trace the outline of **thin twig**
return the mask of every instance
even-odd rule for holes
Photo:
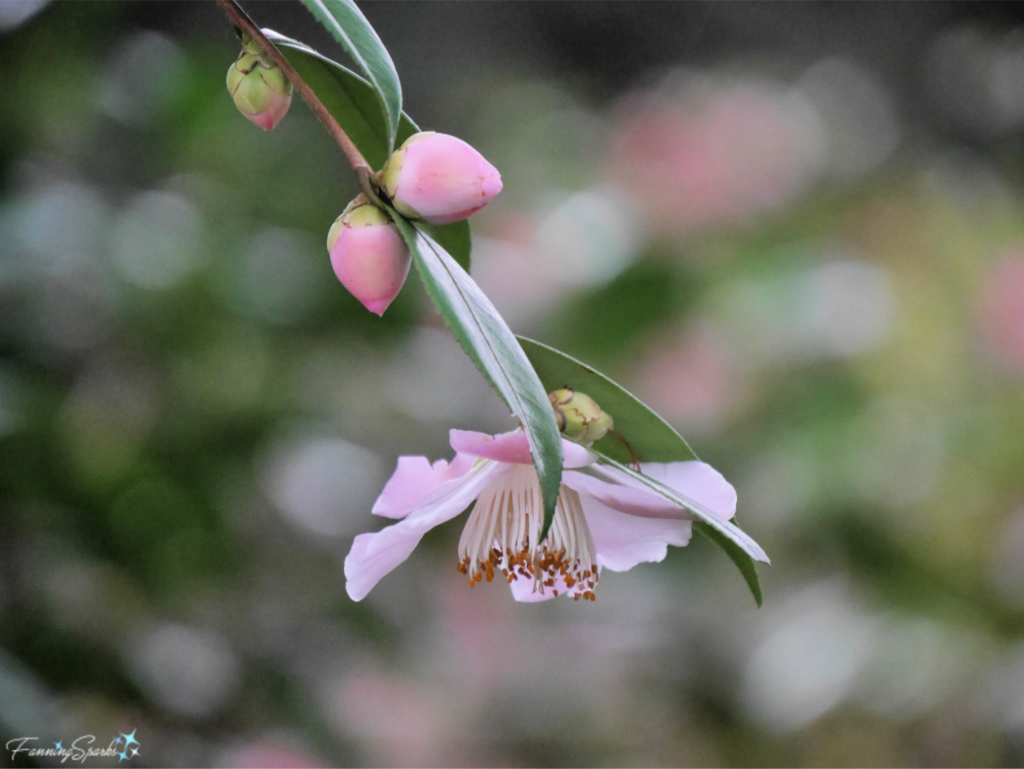
[[[642,473],[641,466],[633,449],[629,442],[621,435],[613,429],[609,428],[608,433],[615,437],[624,444],[629,451],[634,467],[636,471]]]
[[[278,48],[264,34],[235,0],[217,0],[231,22],[249,35],[283,72],[330,133],[343,152],[362,183],[363,178],[372,174],[373,170],[352,141],[316,95]],[[365,174],[359,170],[365,168]]]
[[[363,193],[369,201],[379,208],[383,209],[385,207],[379,196],[371,180],[373,173],[368,167],[364,166],[355,169],[358,180]]]

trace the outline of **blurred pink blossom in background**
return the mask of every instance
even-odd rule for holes
[[[821,127],[814,109],[795,92],[773,83],[757,81],[721,82],[706,76],[688,81],[678,94],[665,89],[627,95],[619,105],[611,154],[612,176],[636,199],[652,227],[667,235],[679,235],[702,229],[742,224],[754,217],[783,207],[804,192],[812,181],[820,161]]]
[[[1024,374],[1024,249],[1010,252],[991,265],[983,283],[979,300],[978,312],[981,331],[989,352],[999,364],[1015,374]]]
[[[705,432],[717,429],[743,396],[746,387],[742,370],[737,364],[736,356],[712,325],[694,323],[662,333],[647,347],[629,383],[637,396],[668,420],[685,428]]]
[[[356,733],[371,746],[376,760],[395,766],[425,766],[442,762],[443,751],[449,747],[452,730],[451,715],[442,699],[399,674],[373,670],[368,670],[343,676],[332,690],[332,713],[342,731]]]
[[[225,756],[224,766],[240,769],[319,769],[328,765],[321,759],[301,748],[286,741],[268,737],[258,739],[239,748]]]

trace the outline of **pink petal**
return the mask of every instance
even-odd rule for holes
[[[599,471],[604,477],[600,478],[578,472],[565,472],[562,482],[582,495],[593,497],[614,510],[636,517],[690,520],[692,515],[624,473],[611,467],[601,466]],[[693,461],[664,464],[648,463],[641,465],[644,474],[690,497],[726,519],[734,516],[736,505],[736,493],[732,486],[711,466],[701,462]]]
[[[521,429],[493,436],[488,434],[452,429],[450,433],[450,441],[452,448],[458,452],[502,462],[514,464],[532,464],[528,440]],[[584,447],[562,438],[564,467],[571,468],[586,466],[596,461],[596,456]]]
[[[396,469],[372,508],[374,514],[396,519],[403,518],[423,501],[426,496],[443,484],[466,474],[472,466],[474,458],[467,455],[457,455],[450,464],[444,460],[438,460],[433,465],[423,456],[407,456],[399,457]]]
[[[573,471],[563,472],[562,483],[578,492],[582,499],[593,498],[619,512],[638,517],[688,520],[693,517],[686,511],[643,486],[634,487],[630,478],[621,474],[617,474],[614,481]]]
[[[691,461],[671,463],[650,463],[641,465],[643,473],[651,478],[683,493],[705,506],[725,519],[730,519],[735,515],[737,504],[737,495],[733,486],[716,470],[705,462]],[[630,479],[634,484],[639,482]]]
[[[434,527],[458,515],[491,483],[509,470],[509,466],[499,463],[487,463],[478,466],[461,477],[442,484],[426,504],[413,510],[402,520],[378,532],[357,536],[344,564],[347,592],[354,601],[362,600],[382,578],[407,559],[425,533]]]
[[[613,571],[625,571],[642,562],[660,562],[666,557],[668,545],[685,546],[690,540],[692,533],[692,523],[687,520],[641,518],[613,510],[592,498],[582,497],[583,509],[597,549],[598,564]]]
[[[556,597],[575,595],[585,589],[589,589],[578,583],[572,588],[568,588],[562,575],[555,576],[554,587],[545,586],[542,593],[539,584],[534,592],[534,580],[527,578],[520,578],[509,584],[515,601],[532,603],[546,601]],[[601,568],[600,562],[597,568]]]
[[[567,587],[560,575],[556,580],[555,588],[544,587],[544,593],[540,592],[539,585],[535,593],[533,589],[534,581],[528,578],[520,578],[510,583],[510,588],[515,601],[529,603],[546,601],[556,597],[553,591],[557,590],[559,596],[568,595],[573,592]]]

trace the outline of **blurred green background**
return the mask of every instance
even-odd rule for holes
[[[215,3],[2,1],[0,21],[0,736],[63,740],[137,730],[142,752],[131,765],[204,766],[420,765],[1020,766],[1024,761],[1024,21],[1017,4],[367,3],[364,10],[391,51],[404,84],[407,111],[424,127],[465,137],[503,172],[504,193],[474,218],[473,274],[516,332],[550,343],[606,371],[664,415],[738,488],[740,521],[774,559],[761,573],[766,605],[757,611],[733,565],[706,540],[670,552],[665,562],[602,578],[597,603],[516,604],[502,587],[469,591],[455,568],[458,522],[440,528],[360,605],[345,596],[341,563],[355,534],[382,526],[368,511],[401,453],[447,458],[449,427],[496,432],[513,427],[507,413],[436,318],[414,276],[382,320],[368,313],[334,279],[324,244],[328,227],[358,190],[342,156],[299,98],[272,134],[239,116],[223,84],[239,46]],[[345,59],[298,3],[247,3],[257,21]],[[3,751],[0,765],[32,765]]]

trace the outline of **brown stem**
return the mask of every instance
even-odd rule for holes
[[[378,194],[371,180],[373,175],[371,170],[368,167],[364,166],[355,169],[362,190],[368,201],[372,203],[379,208],[383,209],[385,207]]]
[[[358,149],[313,91],[275,45],[264,34],[235,0],[217,0],[231,22],[249,35],[283,72],[330,133],[346,156],[362,185],[364,176],[369,176],[374,172]],[[366,174],[362,173],[359,169],[366,169]]]

